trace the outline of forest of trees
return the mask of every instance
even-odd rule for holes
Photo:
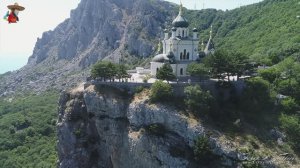
[[[207,9],[199,11],[186,11],[185,14],[190,22],[191,24],[191,28],[196,27],[200,32],[200,38],[204,40],[204,42],[208,40],[210,27],[212,24],[213,28],[213,37],[216,49],[223,49],[229,51],[234,51],[242,54],[250,58],[252,61],[263,64],[272,65],[281,61],[286,57],[293,55],[295,56],[300,53],[300,19],[296,17],[299,13],[299,9],[298,0],[267,0],[253,5],[245,6],[229,11],[224,11],[212,9]]]
[[[53,91],[49,91],[39,95],[24,95],[14,99],[8,100],[0,99],[0,167],[7,168],[15,168],[52,167],[56,167],[57,156],[56,145],[57,140],[56,135],[57,105],[58,93]]]

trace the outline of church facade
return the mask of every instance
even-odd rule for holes
[[[162,54],[157,55],[152,59],[151,64],[151,75],[156,76],[157,71],[166,63],[170,63],[174,74],[178,77],[183,77],[188,76],[187,72],[187,68],[190,63],[200,60],[201,56],[209,54],[209,50],[213,48],[211,37],[205,49],[206,52],[198,50],[199,46],[198,30],[195,27],[192,31],[192,33],[189,32],[189,24],[187,20],[183,15],[182,5],[180,5],[179,13],[172,23],[173,28],[172,29],[172,34],[169,38],[169,34],[168,30],[164,30],[164,39],[162,40],[162,44],[163,50]],[[192,34],[192,36],[189,35]]]

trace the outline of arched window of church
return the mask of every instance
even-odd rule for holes
[[[158,72],[159,68],[158,69],[157,67],[156,72]]]
[[[183,57],[184,61],[186,58],[186,49],[184,49],[184,53]]]
[[[181,68],[180,71],[180,75],[183,75],[183,68]]]
[[[182,51],[180,54],[180,60],[182,60],[183,59],[182,55]]]
[[[187,58],[189,61],[189,51],[187,54]]]
[[[182,37],[184,37],[185,33],[184,34],[184,29],[182,32]]]

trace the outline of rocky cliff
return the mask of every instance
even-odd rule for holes
[[[53,31],[49,31],[44,33],[41,39],[38,39],[32,56],[29,59],[29,65],[35,65],[46,60],[67,60],[75,63],[81,67],[87,67],[97,61],[106,57],[113,60],[118,61],[119,57],[123,55],[124,52],[132,55],[148,57],[153,52],[153,48],[155,41],[160,35],[162,27],[171,15],[174,7],[168,3],[163,1],[133,0],[82,0],[77,9],[71,12],[71,17],[61,24]]]
[[[58,139],[59,167],[64,168],[70,167],[75,168],[99,167],[108,168],[112,167],[117,168],[128,168],[181,167],[204,167],[194,159],[193,147],[196,137],[205,136],[210,131],[210,147],[217,159],[207,167],[238,167],[241,161],[248,158],[244,154],[237,152],[237,147],[231,142],[227,140],[220,134],[213,133],[209,129],[204,127],[200,122],[183,114],[175,108],[168,106],[157,104],[149,104],[146,92],[131,98],[125,93],[111,87],[102,88],[91,85],[85,89],[80,87],[69,92],[63,92],[59,102]]]

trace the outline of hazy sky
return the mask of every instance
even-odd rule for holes
[[[20,22],[16,24],[9,24],[4,20],[2,19],[8,10],[6,6],[16,2],[16,0],[1,0],[0,7],[0,74],[8,71],[15,70],[25,65],[29,56],[31,55],[37,38],[41,36],[44,31],[52,30],[60,23],[70,16],[70,10],[76,8],[80,0],[19,0],[18,3],[26,8],[25,10],[19,13]],[[244,5],[262,1],[260,0],[182,0],[183,6],[192,9],[203,9],[203,3],[205,8],[232,9]],[[178,4],[181,0],[167,0]]]
[[[41,36],[44,31],[52,30],[60,23],[70,16],[70,10],[76,8],[80,0],[1,0],[0,7],[0,74],[7,71],[17,69],[21,67],[27,63],[27,59],[32,53],[37,38]],[[13,4],[18,1],[18,4],[25,7],[24,11],[19,12],[19,17],[20,21],[15,24],[8,24],[3,18],[8,10],[7,5]]]
[[[245,5],[256,3],[261,1],[263,0],[181,0],[181,1],[184,6],[185,7],[191,9],[203,9],[203,7],[206,8],[213,8],[225,10],[228,9],[232,9]],[[180,0],[166,0],[176,3],[180,3]]]

